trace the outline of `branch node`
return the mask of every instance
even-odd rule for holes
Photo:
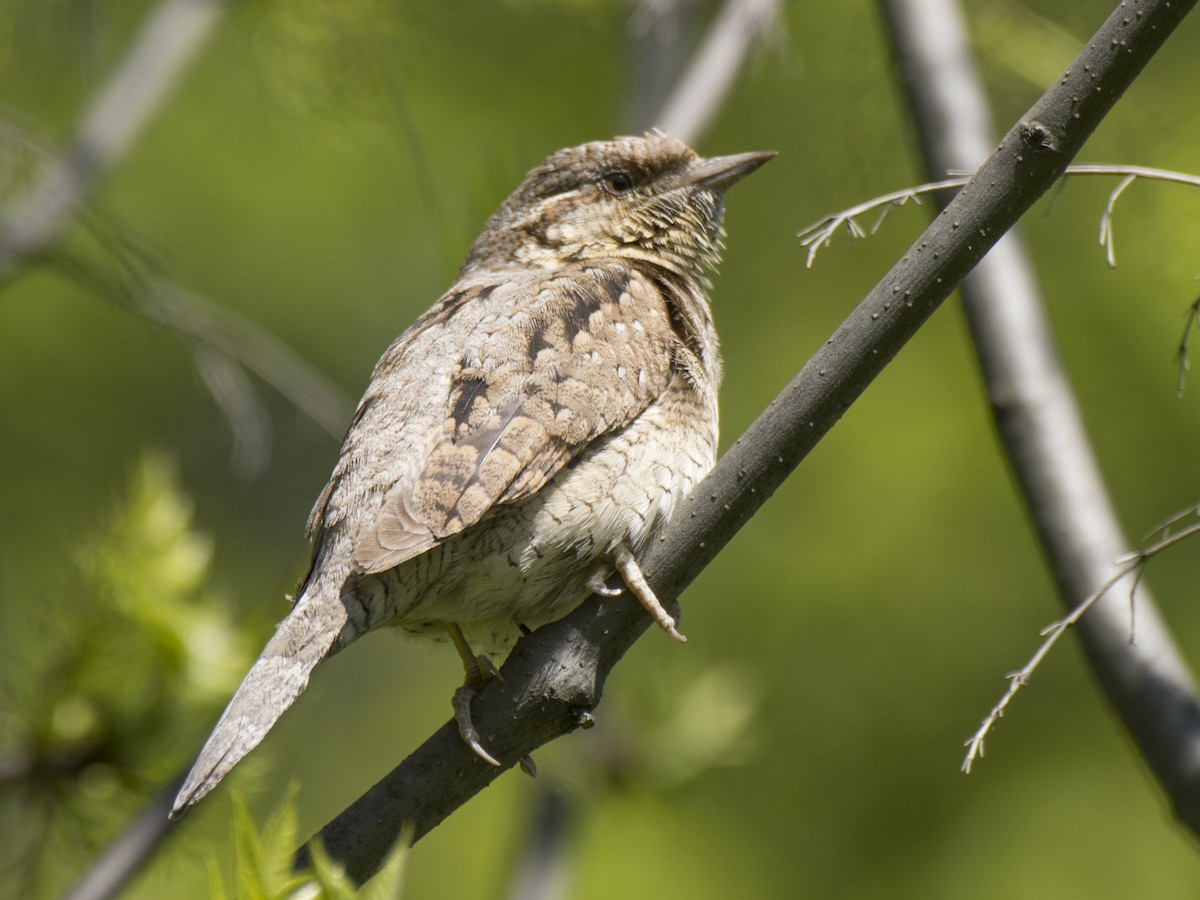
[[[1048,150],[1056,152],[1060,150],[1059,141],[1051,129],[1042,122],[1032,119],[1021,120],[1020,127],[1020,137],[1024,143],[1037,150]]]

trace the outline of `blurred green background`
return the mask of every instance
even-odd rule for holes
[[[614,673],[595,727],[541,751],[537,782],[509,773],[418,845],[411,858],[406,897],[505,897],[540,793],[566,796],[568,897],[1193,897],[1200,894],[1197,852],[1096,692],[1073,644],[1058,648],[992,736],[988,756],[969,778],[959,773],[962,745],[1060,610],[996,445],[959,311],[949,302],[684,597],[686,648],[650,633]],[[189,340],[135,312],[123,295],[43,267],[7,284],[0,299],[0,652],[2,789],[0,888],[54,897],[155,790],[192,758],[226,696],[269,632],[307,561],[303,522],[336,457],[337,441],[256,379],[272,435],[265,467],[235,461],[233,431],[198,372]],[[633,130],[641,90],[630,37],[640,21],[626,2],[260,0],[236,6],[160,113],[101,188],[89,232],[71,231],[70,252],[111,276],[115,241],[142,267],[272,332],[354,399],[386,344],[444,291],[485,218],[529,169],[555,148]],[[728,372],[721,396],[724,445],[736,437],[926,224],[929,206],[895,211],[877,236],[848,245],[840,236],[809,271],[794,233],[825,214],[922,180],[872,2],[786,3],[781,28],[754,55],[699,152],[779,151],[779,158],[732,193],[727,254],[712,296]],[[1177,399],[1174,352],[1197,289],[1200,193],[1142,181],[1126,192],[1116,211],[1118,269],[1108,269],[1095,237],[1112,179],[1076,179],[1022,223],[1075,385],[1124,524],[1134,541],[1199,495],[1200,383]],[[377,634],[322,668],[305,696],[233,778],[261,822],[297,779],[301,834],[313,833],[447,719],[460,664],[450,651]],[[13,128],[53,145],[67,138],[88,96],[123,56],[150,2],[11,0],[0,8],[0,100],[4,107],[4,191],[23,184],[35,160]],[[1000,128],[1020,116],[1112,9],[1108,0],[972,0],[964,4]],[[1193,18],[1164,48],[1079,158],[1199,171],[1200,25]],[[230,789],[222,789],[189,815],[129,892],[130,897],[207,896],[209,863],[229,871]],[[1200,647],[1200,554],[1188,544],[1152,565],[1149,579],[1186,654]]]

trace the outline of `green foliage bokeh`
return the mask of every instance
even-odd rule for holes
[[[1122,897],[1193,897],[1200,891],[1196,851],[1097,694],[1074,646],[1059,648],[993,735],[986,760],[969,779],[958,772],[962,744],[1060,610],[994,439],[962,320],[949,302],[684,597],[686,648],[649,634],[614,674],[595,727],[539,754],[539,775],[569,798],[569,896]],[[69,248],[104,269],[107,237],[135,245],[142,265],[271,331],[355,397],[384,347],[446,288],[483,220],[530,167],[555,148],[628,131],[639,83],[623,2],[416,3],[261,0],[234,7],[193,69],[98,194],[91,233],[72,231]],[[147,797],[191,755],[308,562],[302,524],[336,457],[336,441],[257,381],[271,428],[270,461],[254,478],[238,473],[231,430],[194,366],[191,343],[133,311],[123,298],[45,268],[23,276],[0,295],[0,498],[0,673],[4,761],[71,735],[109,748],[101,766],[51,767],[37,822],[75,804],[75,826],[55,831],[55,865],[36,883],[54,897]],[[929,208],[903,208],[867,241],[835,241],[808,271],[794,233],[827,213],[922,180],[873,4],[787,3],[781,36],[756,54],[699,150],[707,154],[773,149],[781,155],[731,195],[726,256],[712,295],[724,351],[723,443],[729,445],[923,227]],[[1117,205],[1118,269],[1108,270],[1095,231],[1112,182],[1076,179],[1022,223],[1068,367],[1123,521],[1133,540],[1199,496],[1200,384],[1176,398],[1173,353],[1197,287],[1200,193],[1140,182]],[[235,781],[262,822],[296,779],[300,837],[313,833],[444,721],[460,674],[454,653],[376,634],[329,663]],[[2,191],[24,182],[42,145],[64,141],[89,94],[121,57],[149,3],[18,0],[0,9],[0,102],[38,140],[26,145],[5,133]],[[1000,129],[1022,113],[1111,10],[1103,0],[972,0],[965,5]],[[509,774],[410,851],[405,896],[501,897],[523,847],[535,786]],[[1190,101],[1200,77],[1194,20],[1169,42],[1086,148],[1080,160],[1197,170],[1200,121]],[[130,891],[132,897],[207,896],[209,862],[232,885],[234,808],[224,789],[191,814]],[[1200,612],[1190,603],[1200,555],[1186,545],[1152,566],[1149,579],[1186,655],[1200,659]],[[84,635],[122,647],[118,662],[90,662],[52,691],[43,677]],[[28,835],[28,797],[9,789],[0,796],[0,845]],[[98,790],[104,814],[77,805]],[[98,739],[102,726],[122,738],[119,748]]]

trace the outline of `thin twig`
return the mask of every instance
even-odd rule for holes
[[[819,249],[828,247],[835,233],[844,225],[852,241],[854,237],[865,237],[866,233],[856,221],[857,217],[873,210],[881,209],[881,213],[869,233],[874,234],[892,208],[903,206],[910,200],[919,205],[921,196],[941,190],[962,188],[970,179],[969,175],[931,182],[877,197],[837,213],[831,214],[799,231],[800,246],[808,248],[806,268],[812,267]]]
[[[170,830],[167,818],[176,792],[183,782],[184,772],[181,772],[152,799],[105,849],[63,896],[63,900],[105,900],[118,895],[133,875],[151,858]]]
[[[113,278],[75,256],[63,253],[55,256],[54,261],[60,271],[100,291],[122,298],[136,312],[215,350],[255,373],[333,438],[340,440],[354,408],[351,399],[310,363],[271,332],[230,309],[218,305],[165,279],[143,272],[131,265],[125,254],[116,254],[117,263],[125,262],[123,274]],[[215,397],[222,406],[227,398]]]
[[[1106,252],[1106,260],[1110,268],[1116,268],[1115,249],[1115,234],[1112,215],[1117,200],[1127,187],[1137,179],[1136,175],[1131,174],[1126,176],[1110,194],[1101,217],[1099,236],[1099,242]]]
[[[1138,583],[1149,560],[1180,542],[1200,533],[1200,523],[1169,536],[1138,552],[1115,562],[1118,567],[1117,572],[1099,588],[1083,600],[1065,617],[1049,625],[1040,633],[1047,637],[1023,668],[1008,675],[1009,687],[998,702],[983,720],[981,726],[964,744],[968,749],[961,767],[963,773],[969,773],[975,760],[984,756],[984,741],[991,729],[1004,714],[1008,706],[1022,687],[1027,684],[1035,671],[1059,639],[1072,627],[1106,594],[1131,574],[1136,578],[1130,589],[1130,601],[1132,605]],[[1130,642],[1133,642],[1132,621],[1130,627]]]
[[[1200,326],[1200,298],[1196,298],[1189,306],[1185,314],[1186,319],[1185,326],[1176,350],[1177,370],[1177,397],[1182,397],[1184,390],[1184,385],[1187,371],[1190,369],[1189,340],[1191,333]]]
[[[1187,518],[1200,515],[1200,505],[1192,505],[1173,514],[1150,530],[1144,538],[1144,541],[1148,541],[1155,535],[1159,535],[1159,540],[1164,539],[1172,534],[1171,528]]]
[[[971,176],[963,175],[921,185],[877,197],[837,213],[828,215],[798,232],[801,246],[808,249],[806,267],[811,268],[819,250],[829,246],[833,236],[844,225],[852,237],[865,235],[855,221],[856,217],[876,209],[882,209],[881,215],[869,233],[874,234],[887,212],[912,200],[919,203],[920,196],[947,189],[962,188]],[[1099,243],[1106,248],[1106,258],[1110,267],[1116,267],[1112,214],[1116,201],[1126,188],[1139,178],[1176,183],[1200,187],[1200,176],[1167,170],[1137,166],[1084,164],[1068,166],[1062,176],[1083,175],[1121,175],[1126,176],[1110,195],[1101,219]]]
[[[1122,559],[1128,547],[1090,443],[1028,260],[1016,235],[1009,235],[993,247],[981,266],[960,286],[963,304],[999,435],[1065,608],[1071,610],[1111,577],[1113,558]],[[1078,629],[1080,642],[1097,681],[1184,824],[1200,834],[1200,710],[1194,678],[1148,591],[1141,591],[1136,609],[1139,643],[1131,645],[1132,626],[1122,618],[1120,604],[1098,601]],[[994,146],[984,90],[972,60],[961,12],[955,0],[881,0],[929,173],[971,166]],[[1097,67],[1118,66],[1125,58],[1127,26],[1147,23],[1142,17],[1190,11],[1165,0],[1139,3],[1135,17],[1122,2],[1100,32],[1057,81],[1071,90],[1053,107],[1058,122],[1046,121],[1047,107],[1039,103],[1000,142],[1025,141],[1015,172],[1040,155],[1060,159],[1065,171],[1062,140],[1074,127],[1062,122],[1099,97],[1088,97],[1087,83]],[[978,200],[981,192],[1000,205],[1008,202],[979,176],[948,205],[938,220],[958,227],[962,201]]]
[[[192,350],[193,362],[205,385],[232,428],[234,442],[232,464],[235,471],[245,479],[254,479],[263,472],[270,458],[272,435],[269,415],[245,370],[231,357],[203,343],[197,343]]]

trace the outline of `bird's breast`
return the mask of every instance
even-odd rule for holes
[[[387,604],[394,612],[391,624],[407,631],[440,636],[444,620],[458,623],[475,649],[503,650],[517,638],[521,624],[531,628],[563,616],[590,594],[585,582],[604,565],[602,558],[618,543],[626,542],[637,552],[663,526],[679,502],[713,467],[717,442],[716,397],[682,375],[675,375],[666,391],[628,426],[597,441],[533,496],[516,504],[498,506],[479,523],[418,558],[370,580],[362,588],[389,595]]]

